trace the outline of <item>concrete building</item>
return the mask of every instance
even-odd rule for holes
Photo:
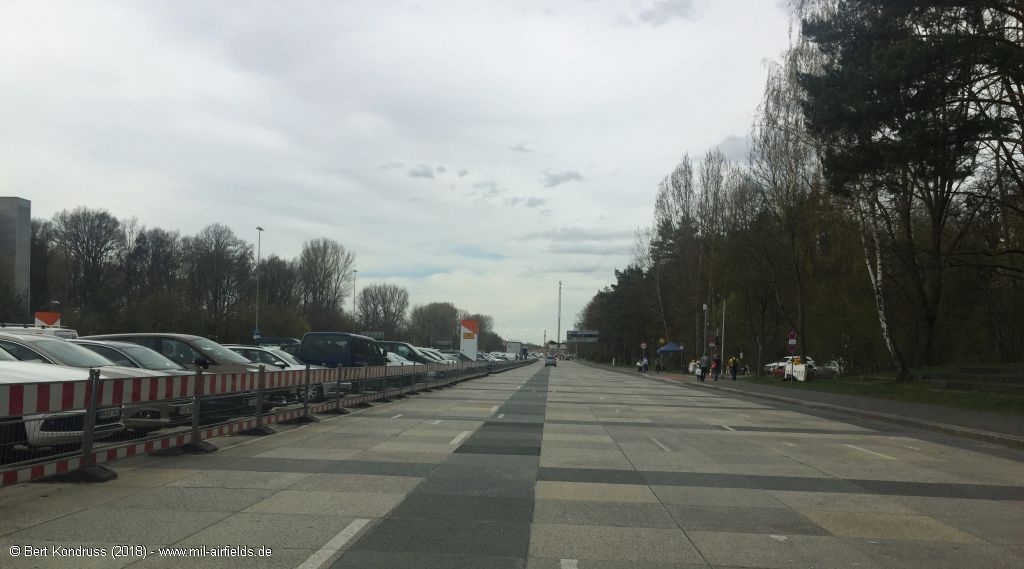
[[[24,315],[28,317],[30,302],[30,250],[31,228],[31,201],[16,197],[0,197],[0,283],[6,288],[11,286],[24,299]]]

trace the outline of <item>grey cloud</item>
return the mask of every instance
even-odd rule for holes
[[[576,274],[603,274],[608,272],[609,268],[598,263],[566,263],[564,264],[557,264],[527,267],[521,274],[525,277],[532,277],[547,274],[559,274],[563,273]]]
[[[508,197],[503,200],[503,203],[507,206],[513,207],[521,205],[525,206],[527,208],[536,208],[545,204],[548,201],[544,198],[532,197],[513,196],[515,197]]]
[[[552,172],[545,171],[541,180],[541,183],[546,187],[553,187],[572,181],[583,181],[583,177],[578,171]]]
[[[473,185],[474,189],[481,190],[486,190],[479,196],[485,199],[496,197],[503,193],[507,192],[507,189],[501,186],[495,180],[488,180],[486,181],[478,182]],[[475,191],[474,193],[470,195],[476,195]]]
[[[534,151],[527,147],[522,143],[519,143],[515,145],[508,148],[511,150],[517,152],[526,153],[530,153]]]
[[[593,255],[628,255],[632,249],[632,242],[597,243],[593,242],[586,243],[560,242],[553,242],[548,249],[551,253],[566,254]]]
[[[460,177],[461,178],[466,176],[470,172],[466,169],[463,169],[458,172],[458,177]]]
[[[520,239],[525,240],[565,240],[588,241],[604,241],[618,239],[624,239],[632,241],[635,232],[626,230],[614,231],[570,227],[540,232],[536,232],[523,235]]]
[[[636,13],[636,17],[643,22],[655,26],[660,26],[665,24],[674,19],[692,19],[697,15],[694,0],[656,0],[655,2],[640,5]]]
[[[393,162],[379,166],[378,169],[385,170],[389,170],[402,168],[405,164],[403,162],[399,162],[395,161],[397,162]]]
[[[749,151],[751,140],[750,136],[739,136],[731,135],[719,142],[716,146],[728,160],[736,162],[746,162],[749,157]]]
[[[442,166],[437,166],[436,169],[437,172],[442,174],[446,172],[446,167]]]
[[[433,168],[428,165],[421,164],[418,167],[410,169],[407,173],[408,176],[414,178],[434,178],[434,173]]]

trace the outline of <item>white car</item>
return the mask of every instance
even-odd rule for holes
[[[34,448],[81,444],[83,439],[84,409],[0,418],[0,463],[9,460],[16,446]],[[0,364],[0,385],[79,381],[84,382],[89,379],[89,370],[33,362],[11,361],[3,360]],[[124,430],[121,406],[97,409],[95,421],[95,439],[102,439]]]

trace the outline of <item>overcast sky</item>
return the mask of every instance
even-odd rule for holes
[[[491,314],[502,336],[536,342],[555,336],[558,280],[563,280],[562,337],[586,302],[629,262],[634,230],[650,224],[657,184],[685,152],[696,156],[719,144],[728,155],[741,156],[766,73],[765,60],[777,58],[787,43],[789,18],[780,0],[332,1],[281,2],[0,0],[0,194],[31,199],[33,217],[48,218],[62,209],[83,205],[190,235],[217,221],[255,243],[257,225],[264,226],[262,253],[294,258],[305,240],[324,236],[339,241],[357,254],[358,286],[386,280],[408,287],[413,304],[447,300],[468,311]]]

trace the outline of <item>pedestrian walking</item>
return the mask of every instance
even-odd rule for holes
[[[736,381],[739,363],[738,364],[738,360],[735,356],[730,359],[729,371],[730,370],[732,381]]]
[[[642,372],[647,373],[649,369],[649,361],[646,355],[644,355],[642,359]]]
[[[705,382],[707,376],[708,368],[708,357],[705,352],[700,359],[698,364],[700,372],[700,382]]]
[[[712,361],[711,370],[713,379],[716,383],[721,373],[722,361],[717,355]]]

